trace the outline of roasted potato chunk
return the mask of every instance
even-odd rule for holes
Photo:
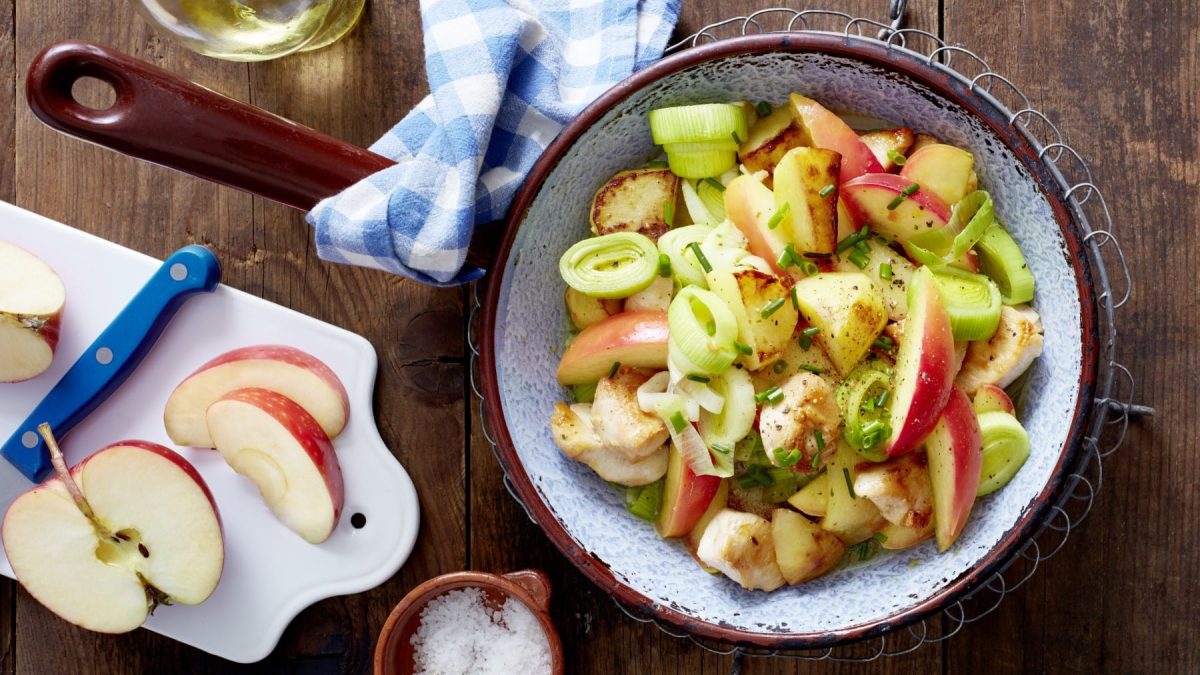
[[[644,168],[619,172],[606,182],[594,195],[590,213],[590,223],[593,234],[602,235],[623,231],[638,232],[655,241],[672,226],[667,220],[668,212],[674,214],[680,180],[667,168]]]
[[[751,127],[748,138],[740,147],[738,152],[740,161],[752,172],[762,170],[773,172],[774,168],[781,158],[791,149],[805,144],[803,132],[795,125],[789,106],[784,105],[778,108],[769,115],[760,119]]]
[[[869,148],[886,171],[891,171],[896,165],[889,156],[889,151],[894,151],[902,155],[906,154],[914,143],[914,134],[910,128],[896,128],[869,132],[860,135],[861,140]]]

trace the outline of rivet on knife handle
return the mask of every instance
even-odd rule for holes
[[[48,451],[36,430],[40,423],[49,423],[60,440],[119,387],[148,353],[183,302],[196,293],[213,291],[220,282],[220,266],[214,254],[202,246],[191,245],[180,249],[168,258],[116,318],[88,348],[2,447],[0,453],[25,475],[35,482],[42,480],[51,468]]]

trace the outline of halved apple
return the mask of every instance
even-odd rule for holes
[[[1006,412],[1011,415],[1015,415],[1015,405],[1004,389],[994,384],[984,384],[979,387],[975,394],[973,401],[973,408],[977,414],[994,411]]]
[[[230,391],[246,388],[265,388],[279,393],[296,402],[318,422],[329,438],[334,438],[343,430],[349,415],[349,403],[346,391],[336,374],[324,363],[312,355],[293,347],[281,345],[257,345],[232,350],[205,363],[181,382],[171,394],[165,406],[164,421],[168,435],[174,443],[184,446],[214,448],[205,417],[208,407]]]
[[[747,239],[750,252],[768,262],[777,274],[785,273],[778,265],[779,258],[791,242],[790,229],[782,226],[777,222],[773,228],[770,221],[776,210],[775,198],[773,192],[752,175],[741,175],[731,181],[724,191],[726,215]]]
[[[669,450],[668,467],[664,482],[662,500],[656,525],[659,535],[664,538],[679,537],[691,532],[709,508],[721,486],[722,478],[715,476],[697,476],[683,459],[678,449],[672,444]]]
[[[773,178],[773,189],[777,208],[781,209],[787,203],[788,216],[782,220],[790,228],[791,239],[798,253],[811,252],[834,253],[837,239],[837,198],[836,189],[840,167],[840,155],[831,150],[798,146],[786,153],[778,162]]]
[[[772,538],[775,548],[776,560],[782,575],[788,584],[799,584],[819,577],[834,569],[840,562],[846,547],[839,538],[796,512],[786,509],[776,509],[772,516]]]
[[[57,345],[66,293],[64,285],[52,268],[32,254],[14,245],[0,241],[0,383],[18,382],[30,379],[46,371],[51,365]]]
[[[907,152],[914,142],[914,135],[911,129],[905,128],[896,128],[873,131],[859,135],[861,139],[872,152],[885,171],[891,171],[896,165],[892,157],[892,153],[903,155]]]
[[[883,168],[869,148],[849,126],[839,117],[812,99],[794,93],[789,97],[792,112],[798,126],[804,134],[804,144],[835,151],[841,155],[841,163],[839,173],[841,183],[866,173],[883,173]]]
[[[956,204],[967,194],[973,170],[973,156],[969,152],[953,146],[939,143],[924,146],[911,154],[899,175],[910,183],[920,184],[923,189],[935,195],[945,204],[952,206]]]
[[[748,370],[756,371],[776,361],[782,355],[792,336],[798,320],[798,313],[787,299],[788,291],[776,276],[745,267],[711,271],[706,277],[709,288],[728,305],[738,324],[738,340],[751,348],[751,353],[738,357]],[[763,317],[763,310],[780,299],[786,300],[767,316]]]
[[[936,281],[926,267],[921,267],[914,273],[909,290],[908,314],[905,320],[896,361],[891,416],[892,437],[885,444],[887,456],[903,454],[916,448],[934,427],[950,394],[955,375],[955,347],[949,319]]]
[[[866,354],[887,323],[888,316],[881,293],[874,283],[862,273],[833,272],[817,274],[799,281],[793,286],[801,314],[809,324],[820,329],[816,337],[841,375],[846,376]]]
[[[268,507],[279,520],[310,543],[321,543],[329,537],[337,523],[344,502],[344,490],[340,468],[332,443],[313,417],[294,401],[278,393],[260,388],[232,390],[207,409],[207,422],[217,449],[230,467],[255,483]]]
[[[739,160],[752,172],[762,170],[773,172],[780,158],[791,149],[803,144],[803,134],[796,125],[789,106],[781,106],[768,115],[756,121],[749,131],[747,140],[738,149]]]
[[[958,537],[966,523],[975,500],[982,469],[982,438],[976,415],[967,396],[954,386],[938,422],[925,442],[928,459],[934,509],[935,534],[939,551],[946,551]]]
[[[902,243],[918,233],[940,229],[949,222],[951,210],[944,201],[931,191],[902,176],[884,173],[864,174],[842,185],[841,193],[856,222],[868,224],[873,231]],[[919,185],[910,195],[905,195],[905,190],[912,190],[912,185]]]
[[[589,384],[597,382],[609,372],[615,362],[630,367],[663,370],[667,369],[668,334],[667,313],[657,311],[634,311],[617,314],[590,326],[582,331],[565,350],[558,367],[557,378],[563,385]]]
[[[69,473],[46,481],[15,499],[3,520],[3,544],[16,578],[37,601],[65,620],[86,629],[106,633],[125,633],[139,627],[157,605],[172,602],[188,605],[201,604],[215,589],[223,572],[224,552],[220,519],[212,495],[199,473],[181,456],[157,444],[140,441],[122,441],[96,452]],[[84,514],[89,507],[94,518]]]

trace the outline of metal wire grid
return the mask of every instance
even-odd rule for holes
[[[842,33],[847,39],[880,42],[890,48],[907,49],[925,58],[930,66],[947,70],[1000,109],[1011,111],[1009,125],[1040,148],[1039,155],[1061,187],[1085,234],[1083,241],[1092,259],[1100,321],[1100,361],[1092,423],[1079,456],[1048,516],[1023,546],[984,584],[934,616],[897,631],[846,646],[794,651],[751,648],[701,639],[614,601],[633,621],[655,624],[665,634],[689,641],[710,653],[733,656],[738,667],[743,656],[768,656],[794,659],[862,662],[910,653],[926,644],[944,641],[994,611],[1005,597],[1031,579],[1041,563],[1061,550],[1071,533],[1088,514],[1103,484],[1103,461],[1123,445],[1131,417],[1154,414],[1150,408],[1133,404],[1136,383],[1128,368],[1114,359],[1117,337],[1115,314],[1130,298],[1132,281],[1105,197],[1094,182],[1088,164],[1044,113],[1039,111],[1012,81],[993,71],[984,59],[962,47],[948,44],[927,31],[902,28],[905,1],[892,0],[887,23],[829,10],[768,9],[711,24],[667,48],[668,53],[737,35],[814,30]],[[472,392],[480,403],[480,428],[495,454],[498,448],[484,408],[478,360],[482,282],[472,287],[468,335]],[[537,523],[505,472],[504,487],[532,521]],[[909,48],[910,38],[929,43],[928,53]],[[1114,271],[1120,280],[1119,293],[1115,293],[1109,278]],[[864,29],[878,29],[878,38],[866,37]],[[966,63],[966,68],[952,68],[954,59]],[[840,25],[840,30],[829,31],[830,22]]]

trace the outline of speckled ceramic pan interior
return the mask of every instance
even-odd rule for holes
[[[521,495],[553,540],[595,581],[626,602],[701,635],[769,646],[809,646],[847,641],[916,620],[967,589],[986,570],[993,569],[1033,527],[1034,515],[1052,494],[1080,427],[1094,367],[1089,356],[1091,302],[1086,261],[1074,254],[1077,232],[1027,145],[996,133],[996,122],[1008,116],[993,107],[991,119],[955,101],[951,76],[931,70],[925,85],[913,78],[914,56],[874,46],[872,58],[861,60],[840,36],[798,41],[747,37],[745,49],[715,49],[703,59],[669,68],[600,100],[588,127],[574,130],[548,158],[517,205],[504,264],[489,290],[492,322],[485,340],[489,409],[498,431],[501,456]],[[725,577],[703,572],[679,542],[659,540],[652,527],[626,513],[617,494],[587,467],[564,458],[551,439],[547,423],[554,403],[567,395],[554,376],[568,326],[556,263],[567,246],[588,235],[587,213],[593,191],[615,172],[640,165],[657,154],[646,124],[646,111],[661,106],[742,99],[781,102],[794,90],[837,110],[859,113],[932,134],[973,152],[981,186],[991,192],[999,217],[1019,242],[1037,281],[1035,305],[1045,324],[1045,350],[1033,371],[1021,419],[1033,443],[1029,461],[1005,489],[979,501],[957,546],[940,556],[931,542],[837,571],[808,584],[767,593],[746,591]],[[987,102],[966,92],[963,96],[982,105]]]

